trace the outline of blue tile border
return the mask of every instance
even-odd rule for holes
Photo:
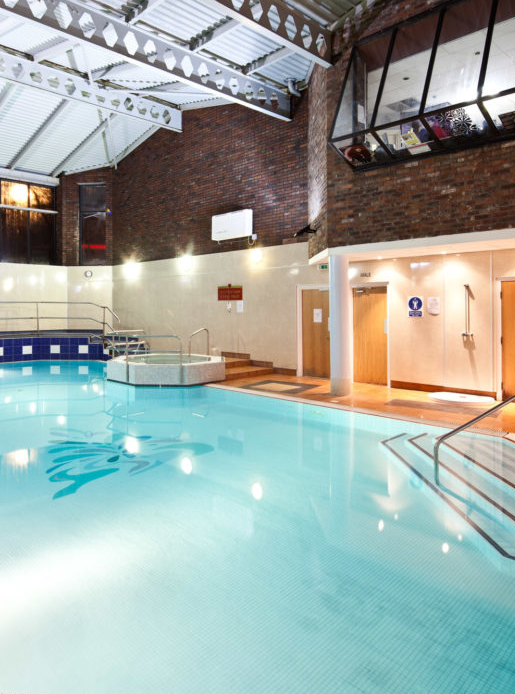
[[[24,337],[17,338],[0,338],[0,363],[41,360],[99,360],[106,361],[110,359],[110,355],[105,355],[102,343],[89,343],[88,338],[60,337]],[[60,345],[60,353],[51,353],[50,349],[51,345]],[[23,353],[23,346],[32,346],[32,354]],[[87,353],[79,351],[79,345],[88,345]]]

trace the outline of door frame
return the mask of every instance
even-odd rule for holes
[[[297,370],[296,374],[299,378],[303,376],[303,348],[302,339],[303,335],[302,306],[302,290],[310,290],[329,291],[329,284],[303,284],[296,286],[297,333]]]
[[[502,368],[502,346],[501,342],[502,332],[502,301],[501,296],[502,286],[502,282],[515,282],[515,276],[504,276],[500,277],[496,277],[494,281],[494,324],[493,328],[494,338],[494,357],[495,377],[494,379],[496,391],[496,400],[502,400],[502,381],[503,377]]]
[[[350,282],[350,289],[353,296],[353,290],[362,288],[362,289],[378,287],[384,287],[386,290],[386,322],[387,334],[386,332],[387,340],[387,368],[386,387],[391,387],[390,368],[390,294],[388,290],[389,281],[379,281],[375,282]],[[354,341],[354,330],[353,332],[352,338]],[[352,300],[352,309],[354,304]],[[352,319],[354,319],[354,315],[353,313]]]

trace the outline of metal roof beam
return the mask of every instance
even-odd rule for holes
[[[25,86],[38,89],[58,96],[63,99],[75,101],[119,114],[142,120],[161,127],[180,132],[182,125],[182,118],[179,110],[156,102],[127,95],[123,92],[102,90],[99,85],[92,86],[89,81],[77,75],[62,71],[52,67],[35,63],[27,59],[0,51],[0,77],[8,81]]]
[[[260,0],[257,6],[252,4],[251,0],[243,0],[239,9],[235,9],[232,0],[201,0],[201,3],[226,15],[278,44],[289,48],[294,52],[312,60],[325,67],[331,67],[332,33],[314,20],[286,5],[283,0]]]
[[[69,102],[63,99],[53,112],[50,115],[8,163],[7,168],[14,169],[22,158],[29,152],[63,111]]]
[[[135,26],[128,27],[126,23],[91,7],[83,5],[77,0],[47,0],[33,4],[30,0],[18,0],[15,5],[3,10],[52,29],[67,38],[74,38],[85,44],[101,47],[107,53],[137,65],[142,65],[159,75],[161,81],[166,74],[166,80],[175,79],[215,95],[284,120],[290,120],[290,103],[287,94],[251,76],[243,75],[240,71],[195,53],[160,37],[146,32]],[[13,0],[3,0],[9,3]]]
[[[64,171],[67,164],[80,152],[84,149],[99,135],[103,134],[105,130],[115,117],[116,119],[116,114],[111,114],[103,121],[71,152],[55,167],[51,174],[54,177],[59,175]]]

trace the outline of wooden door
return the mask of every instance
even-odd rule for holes
[[[329,313],[329,292],[316,289],[302,290],[302,336],[303,374],[325,378],[330,378],[330,350],[328,321]]]
[[[503,400],[515,394],[515,281],[505,281],[501,283],[501,324],[502,346],[502,386]]]
[[[385,328],[387,316],[387,287],[353,288],[353,341],[354,363],[354,382],[379,384],[387,385],[387,336]]]

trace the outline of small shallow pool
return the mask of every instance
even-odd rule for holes
[[[0,367],[0,691],[33,694],[269,694],[510,693],[515,692],[515,579],[478,546],[473,530],[442,501],[421,489],[420,481],[380,445],[400,431],[416,434],[423,429],[415,424],[211,388],[135,388],[104,380],[104,365],[90,362],[34,362]]]

